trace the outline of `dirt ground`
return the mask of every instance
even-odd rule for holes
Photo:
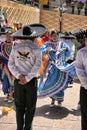
[[[77,104],[79,100],[79,95],[80,85],[76,82],[71,85],[65,90],[65,97],[62,108],[58,108],[57,104],[56,102],[56,106],[53,108],[51,108],[49,107],[51,100],[48,96],[48,98],[40,99],[37,100],[37,106],[35,115],[33,123],[33,130],[81,130],[81,117],[80,110],[77,110]],[[1,87],[1,84],[0,86],[0,108],[2,108],[2,106],[13,107],[14,109],[13,111],[9,112],[9,114],[8,115],[1,118],[0,119],[0,130],[16,130],[16,126],[15,111],[15,107],[14,103],[9,104],[9,103],[3,101],[4,97]]]

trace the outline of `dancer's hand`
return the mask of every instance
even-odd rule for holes
[[[2,57],[2,53],[0,51],[0,59]]]
[[[24,75],[20,75],[19,78],[19,84],[23,85],[27,83],[26,79]]]

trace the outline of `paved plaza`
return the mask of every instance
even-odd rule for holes
[[[73,83],[73,85],[69,85],[65,92],[65,98],[63,103],[63,107],[59,109],[56,102],[56,106],[54,108],[50,108],[49,105],[51,101],[49,97],[48,98],[40,99],[37,100],[37,107],[33,123],[33,130],[81,130],[81,117],[80,110],[77,110],[76,107],[79,100],[79,93],[80,85],[77,83]],[[1,87],[0,88],[0,107],[5,106],[9,107],[13,106],[14,107],[14,111],[9,112],[9,114],[8,115],[1,118],[0,119],[0,130],[16,130],[16,125],[15,112],[15,108],[14,103],[10,104],[3,102],[4,96],[2,92]]]

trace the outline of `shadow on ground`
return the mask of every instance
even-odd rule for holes
[[[75,78],[73,82],[76,83],[80,84],[80,82],[78,78],[76,78],[76,80]]]
[[[10,107],[8,108],[13,107],[14,111],[15,109],[14,101],[13,103],[9,103],[4,101],[4,97],[0,97],[0,107],[4,107],[2,106],[6,107]]]
[[[52,108],[51,108],[47,105],[43,105],[45,106],[37,107],[36,111],[35,116],[42,116],[46,118],[53,119],[60,119],[64,118],[68,116],[68,114],[71,114],[76,116],[80,116],[80,112],[81,111],[72,109],[71,111],[68,109],[64,107],[60,108],[57,106],[56,106]]]

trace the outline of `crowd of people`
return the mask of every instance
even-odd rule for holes
[[[81,86],[80,94],[80,98],[78,102],[79,106],[81,103],[82,121],[82,130],[87,130],[86,127],[87,118],[86,117],[87,114],[84,113],[84,109],[86,112],[86,69],[86,60],[84,62],[84,60],[83,56],[86,59],[86,47],[83,46],[87,46],[87,35],[84,35],[84,37],[83,41],[80,41],[80,37],[69,32],[61,33],[57,30],[53,29],[49,31],[47,29],[44,25],[40,24],[35,24],[27,25],[23,26],[22,23],[13,23],[13,27],[6,26],[5,23],[4,19],[2,16],[0,23],[0,78],[2,86],[2,90],[5,96],[4,101],[10,103],[14,102],[16,107],[16,112],[17,130],[32,130],[32,122],[33,120],[36,107],[37,98],[41,98],[48,97],[51,99],[50,107],[54,107],[55,105],[56,100],[57,102],[58,107],[62,107],[62,103],[64,100],[64,92],[68,87],[68,85],[74,82],[74,78],[79,78]]]

